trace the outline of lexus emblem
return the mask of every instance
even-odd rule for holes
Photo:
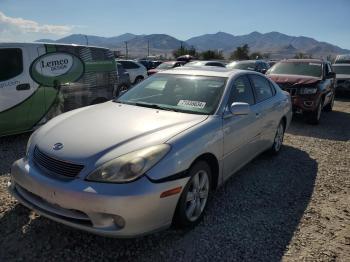
[[[55,145],[54,143],[53,150],[61,150],[63,148],[63,144],[61,143],[56,143]]]

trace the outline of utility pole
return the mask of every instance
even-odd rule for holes
[[[128,43],[129,42],[125,41],[126,55],[126,59],[128,59]]]
[[[150,55],[150,43],[148,39],[147,44],[147,48],[148,58]]]
[[[89,44],[87,35],[84,35],[84,36],[86,40],[86,44],[88,47]]]

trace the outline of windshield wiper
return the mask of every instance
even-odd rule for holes
[[[135,105],[138,106],[151,108],[156,109],[171,111],[177,112],[177,110],[175,109],[164,107],[161,106],[157,104],[150,104],[146,103],[136,102]]]

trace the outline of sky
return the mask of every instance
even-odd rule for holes
[[[77,33],[110,37],[126,33],[142,34],[163,33],[168,34],[182,40],[186,40],[194,36],[221,31],[237,35],[243,35],[255,31],[263,33],[277,31],[288,35],[312,37],[319,41],[324,41],[350,50],[350,0],[210,0],[106,0],[90,1],[58,0],[54,1],[42,0],[0,0],[0,42],[7,41],[21,41],[28,42],[43,38],[58,39],[70,34]]]

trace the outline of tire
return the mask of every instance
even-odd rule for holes
[[[272,146],[269,151],[272,155],[277,155],[280,151],[283,144],[284,135],[285,131],[285,124],[283,120],[279,123],[279,124],[277,128],[275,136],[273,145]]]
[[[308,113],[307,118],[308,123],[315,125],[319,124],[322,111],[322,100],[321,100],[318,105],[315,111],[311,112]]]
[[[92,101],[90,105],[94,105],[106,102],[109,101],[105,98],[101,97],[97,98],[96,99]]]
[[[212,178],[211,173],[211,168],[207,163],[203,161],[196,162],[191,168],[189,172],[191,177],[184,189],[180,197],[174,216],[173,223],[176,227],[181,228],[185,228],[192,227],[198,224],[202,218],[207,206],[207,202],[210,192]]]
[[[114,97],[118,97],[121,93],[121,92],[129,90],[129,87],[128,86],[123,84],[124,85],[119,86],[117,92],[116,91],[116,96]]]
[[[141,76],[140,76],[136,77],[136,78],[134,82],[135,85],[143,81],[145,79]]]
[[[333,95],[330,102],[324,107],[324,111],[327,112],[331,112],[333,110],[335,95],[334,93]]]

